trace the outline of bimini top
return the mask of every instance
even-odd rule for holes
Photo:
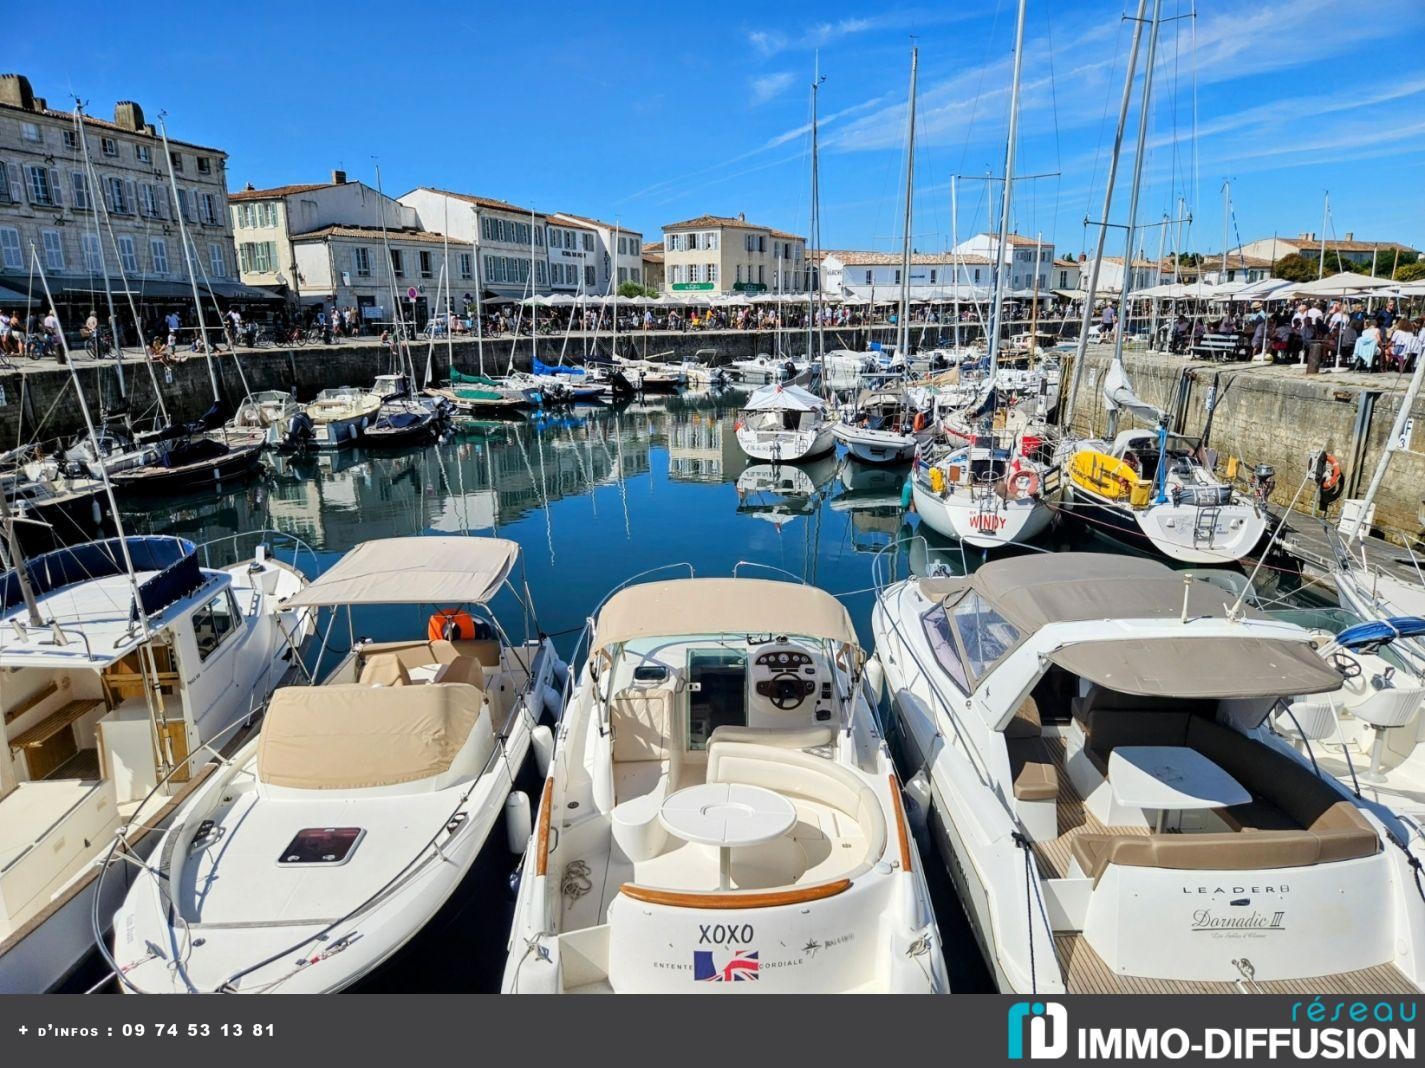
[[[1109,619],[1178,619],[1184,612],[1185,575],[1150,559],[1095,553],[1057,553],[1020,556],[988,562],[969,577],[921,580],[920,589],[930,599],[951,603],[972,588],[1023,633],[1033,632],[1049,624]],[[1205,582],[1193,581],[1187,587],[1187,617],[1225,617],[1232,598],[1224,590]]]
[[[821,398],[796,385],[769,384],[761,387],[751,394],[743,408],[745,411],[768,410],[819,411],[825,409],[825,405]]]
[[[467,684],[373,687],[352,684],[279,688],[273,695],[261,727],[257,758],[259,780],[269,785],[299,789],[324,790],[381,787],[431,778],[448,771],[478,720],[484,697],[479,689]]]
[[[943,602],[954,628],[976,662],[984,664],[974,684],[987,675],[989,668],[1046,626],[1101,621],[1146,621],[1154,625],[1118,636],[1066,641],[1044,656],[1079,677],[1119,692],[1138,695],[1170,694],[1185,698],[1246,698],[1327,692],[1340,688],[1340,676],[1314,649],[1303,630],[1294,638],[1277,623],[1264,633],[1260,615],[1250,616],[1237,635],[1205,634],[1162,627],[1178,618],[1226,620],[1231,597],[1218,587],[1183,575],[1152,560],[1092,553],[1061,553],[1011,558],[988,563],[968,578],[921,580],[920,589],[929,598]]]
[[[205,581],[197,562],[195,546],[191,541],[171,536],[134,536],[123,539],[107,539],[45,553],[24,562],[31,589],[38,601],[71,586],[128,574],[129,561],[136,576],[142,576],[136,584],[137,600],[130,603],[130,621],[137,621],[140,607],[146,615],[152,615],[201,587]],[[14,569],[0,575],[0,617],[8,616],[23,600],[19,576]]]
[[[345,555],[339,562],[286,602],[291,607],[375,604],[484,604],[497,594],[519,555],[519,546],[513,541],[487,537],[438,536],[379,539],[360,544]]]
[[[692,578],[645,583],[629,587],[612,596],[598,615],[591,653],[621,643],[644,637],[671,637],[693,634],[757,634],[792,635],[830,640],[859,648],[859,641],[846,609],[828,593],[811,586],[774,580],[734,578]]]

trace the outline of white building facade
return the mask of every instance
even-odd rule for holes
[[[884,296],[900,289],[904,261],[901,254],[887,252],[844,250],[826,250],[819,254],[821,263],[818,273],[822,291],[829,296]],[[993,260],[981,255],[960,255],[945,253],[912,253],[909,280],[913,296],[947,295],[952,287],[988,289],[993,279]]]
[[[497,199],[428,187],[418,187],[397,199],[416,211],[421,227],[428,232],[447,233],[455,240],[478,247],[475,282],[487,297],[520,299],[532,295],[550,293],[550,260],[546,244],[547,216]]]
[[[1037,287],[1041,292],[1052,289],[1050,273],[1054,259],[1054,246],[1052,242],[1011,233],[999,258],[1009,273],[1006,280],[1008,290],[1017,293],[1031,291]],[[961,242],[952,250],[959,255],[984,257],[993,264],[999,250],[998,234],[980,233]]]
[[[389,229],[336,225],[291,237],[295,261],[303,282],[303,300],[309,292],[327,306],[356,308],[363,322],[373,327],[390,325],[398,316],[407,325],[423,326],[431,316],[442,313],[448,306],[459,314],[475,286],[475,246],[471,243],[417,229]]]

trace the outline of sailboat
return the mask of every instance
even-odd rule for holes
[[[835,420],[823,399],[796,385],[768,384],[755,390],[745,403],[735,426],[735,434],[740,447],[749,457],[774,463],[803,461],[817,457],[833,449]]]
[[[998,386],[998,360],[1001,343],[1004,297],[1009,272],[1006,266],[1018,130],[1024,8],[1021,4],[1012,79],[1004,180],[1002,186],[989,340],[988,367],[978,405],[946,420],[947,433],[958,432],[959,441],[921,450],[910,478],[913,503],[922,523],[938,533],[985,550],[1030,540],[1047,528],[1052,514],[1045,498],[1052,471],[1037,458],[1043,441],[1024,411],[1001,402]]]

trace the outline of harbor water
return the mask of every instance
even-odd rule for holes
[[[735,442],[734,424],[743,393],[715,395],[694,394],[575,409],[486,426],[427,447],[388,452],[355,449],[298,456],[269,455],[259,480],[199,496],[152,501],[124,516],[128,533],[176,534],[203,544],[261,528],[282,531],[310,547],[295,560],[309,574],[329,567],[356,544],[373,539],[424,534],[498,535],[518,542],[540,629],[570,657],[585,621],[617,584],[658,567],[664,577],[771,573],[817,585],[843,600],[867,649],[875,583],[895,575],[961,572],[984,558],[923,531],[901,503],[907,468],[864,468],[834,453],[804,465],[776,467],[747,460]],[[517,859],[502,862],[469,883],[467,892],[362,989],[413,992],[497,991],[514,899],[512,880]],[[942,862],[921,843],[955,991],[990,992],[993,985]],[[332,637],[327,660],[344,653],[351,638],[391,639],[424,630],[425,621],[390,609],[356,614],[353,632]],[[1123,546],[1059,523],[1035,552],[1072,548],[1124,552]],[[1282,595],[1283,575],[1264,571],[1256,585]],[[498,606],[512,637],[523,623],[512,604]],[[82,989],[101,974],[97,966],[76,976],[69,989]]]

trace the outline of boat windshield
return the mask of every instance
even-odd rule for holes
[[[926,617],[926,629],[941,664],[961,688],[969,692],[989,670],[1021,641],[1020,632],[975,591],[971,591],[953,605],[944,609],[936,608]],[[953,630],[956,643],[951,645],[947,630]]]

